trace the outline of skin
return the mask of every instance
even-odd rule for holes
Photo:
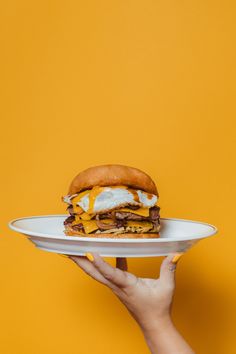
[[[194,352],[177,330],[174,325],[171,318],[171,308],[175,286],[175,276],[176,264],[172,263],[173,254],[165,258],[161,265],[159,278],[155,279],[140,278],[127,271],[127,262],[125,258],[117,258],[115,268],[106,262],[97,254],[92,254],[91,260],[81,256],[70,256],[70,259],[74,261],[82,270],[94,279],[110,288],[113,292],[126,307],[141,328],[150,351],[154,354],[194,354]]]

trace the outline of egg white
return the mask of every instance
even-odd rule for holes
[[[155,205],[157,201],[157,196],[148,194],[140,190],[136,190],[139,198],[139,202],[135,201],[132,193],[127,189],[122,188],[118,188],[104,187],[101,193],[98,194],[95,200],[93,210],[90,212],[97,213],[107,211],[123,206],[130,205],[137,205],[141,207],[145,207],[149,208]],[[81,198],[77,203],[86,213],[89,208],[89,192]]]

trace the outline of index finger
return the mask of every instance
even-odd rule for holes
[[[119,287],[126,287],[132,284],[132,280],[136,279],[136,277],[130,273],[129,273],[118,268],[116,268],[112,266],[106,262],[97,254],[93,254],[93,259],[94,257],[93,263],[97,270],[109,281],[115,285]]]

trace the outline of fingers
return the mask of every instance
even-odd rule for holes
[[[120,287],[120,288],[128,286],[133,280],[134,282],[137,277],[127,272],[120,269],[127,269],[127,263],[125,258],[117,258],[117,269],[106,262],[97,254],[86,253],[86,257],[82,256],[70,256],[69,258],[73,260],[85,273],[89,275],[94,279],[109,287],[114,290],[116,287]]]
[[[129,273],[118,268],[116,268],[112,266],[106,262],[97,254],[93,254],[93,259],[94,257],[93,263],[96,268],[104,278],[116,286],[123,288],[130,285],[134,277],[136,280],[136,277],[130,273]],[[119,261],[120,260],[117,261],[119,265],[125,266],[125,261],[123,260]]]
[[[177,262],[182,254],[170,254],[164,259],[161,265],[160,272],[160,280],[167,285],[174,287],[175,285],[175,274],[176,266]]]
[[[110,286],[110,284],[108,280],[97,270],[93,263],[89,261],[86,257],[82,256],[69,256],[69,258],[77,264],[83,271],[94,279],[105,285]]]
[[[119,258],[116,258],[116,268],[118,268],[124,271],[127,271],[128,269],[127,262],[126,258],[121,257],[117,257]]]

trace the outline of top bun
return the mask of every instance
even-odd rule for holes
[[[95,166],[85,170],[80,173],[73,179],[69,188],[68,194],[71,195],[89,189],[93,188],[95,186],[119,186],[123,185],[135,189],[140,189],[144,191],[158,196],[158,192],[155,184],[151,178],[144,172],[136,168],[120,165],[110,164],[108,165]]]

